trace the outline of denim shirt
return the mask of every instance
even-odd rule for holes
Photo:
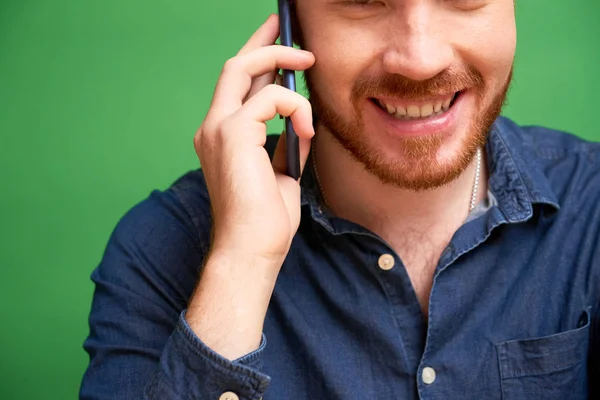
[[[249,400],[470,399],[575,399],[600,398],[600,229],[600,146],[567,134],[538,127],[522,127],[500,117],[490,130],[486,148],[489,173],[488,187],[495,200],[488,209],[464,223],[456,232],[440,257],[435,271],[428,315],[425,319],[407,273],[398,255],[379,236],[352,222],[335,217],[324,208],[311,168],[307,168],[302,178],[302,219],[278,278],[267,313],[259,349],[231,362],[206,347],[185,322],[185,310],[209,247],[211,220],[208,194],[201,170],[188,173],[165,191],[155,191],[122,218],[111,237],[102,260],[91,276],[96,285],[90,317],[90,333],[84,345],[91,358],[79,392],[82,399],[155,399],[216,400],[220,398]]]

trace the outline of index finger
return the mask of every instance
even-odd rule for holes
[[[258,48],[261,47],[274,44],[279,34],[279,17],[275,14],[271,14],[267,19],[255,32],[237,54],[241,55]]]

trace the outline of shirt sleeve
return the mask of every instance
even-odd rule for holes
[[[185,312],[183,312],[176,327],[175,331],[168,340],[162,355],[156,376],[146,388],[144,398],[151,399],[218,399],[223,393],[230,392],[236,393],[240,399],[260,399],[264,393],[270,379],[259,372],[262,366],[261,356],[266,343],[264,334],[259,349],[247,355],[232,362],[222,357],[207,347],[191,330],[185,320]],[[181,390],[184,383],[193,383],[193,387]]]
[[[209,349],[194,333],[185,321],[185,308],[196,284],[207,246],[198,232],[198,224],[210,229],[209,220],[190,215],[175,192],[168,190],[164,192],[153,192],[151,196],[128,212],[121,220],[112,234],[101,262],[91,275],[95,286],[89,322],[90,332],[83,346],[91,358],[80,388],[80,399],[89,400],[141,399],[154,400],[186,399],[191,400],[219,399],[223,393],[233,392],[242,400],[257,400],[262,397],[271,379],[261,372],[262,364],[261,356],[266,343],[264,335],[257,350],[232,362]]]

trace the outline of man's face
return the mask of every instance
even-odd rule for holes
[[[516,34],[513,0],[296,0],[296,13],[299,26],[301,46],[315,54],[316,63],[305,75],[318,129],[326,129],[351,155],[384,183],[415,190],[436,188],[453,180],[468,166],[477,148],[484,144],[490,126],[500,112],[510,81],[516,44]]]

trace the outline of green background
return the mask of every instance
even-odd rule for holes
[[[0,2],[0,260],[0,399],[74,399],[88,359],[81,346],[88,332],[87,319],[93,288],[88,276],[100,260],[107,239],[118,218],[155,188],[166,188],[175,178],[198,165],[191,140],[207,109],[222,63],[236,52],[269,12],[275,11],[274,1],[161,0],[45,1],[4,0]],[[596,0],[518,0],[519,41],[514,85],[505,114],[524,124],[541,124],[570,131],[587,138],[600,140],[596,122],[598,115],[600,48],[600,3]],[[274,133],[281,130],[280,120],[269,125]]]

